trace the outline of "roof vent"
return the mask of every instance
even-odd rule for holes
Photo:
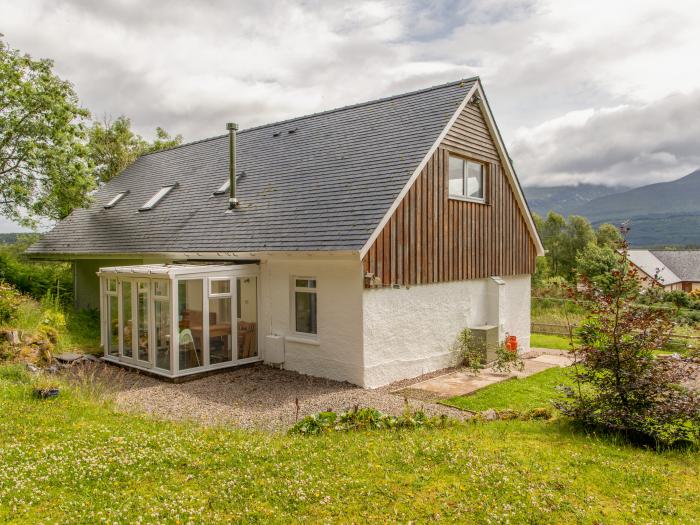
[[[298,128],[295,128],[288,130],[288,134],[292,134],[297,132]]]

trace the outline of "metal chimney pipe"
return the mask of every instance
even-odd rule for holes
[[[230,178],[229,185],[229,209],[232,210],[238,207],[239,203],[236,194],[236,132],[238,129],[237,123],[227,123],[226,128],[229,133],[229,174]]]

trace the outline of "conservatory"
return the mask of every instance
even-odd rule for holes
[[[100,279],[102,340],[105,360],[123,364],[171,378],[258,361],[258,286],[259,266],[255,264],[153,264],[101,268],[98,274]]]

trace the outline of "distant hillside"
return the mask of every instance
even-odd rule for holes
[[[618,186],[612,187],[600,185],[581,184],[577,186],[529,187],[523,188],[526,197],[531,210],[545,217],[550,210],[561,214],[568,215],[574,210],[597,198],[630,190],[628,187]]]
[[[618,194],[599,197],[572,210],[572,213],[583,214],[593,222],[597,222],[614,220],[618,221],[643,217],[656,216],[660,217],[671,215],[700,214],[700,169],[680,179],[669,182],[653,184],[637,188]]]

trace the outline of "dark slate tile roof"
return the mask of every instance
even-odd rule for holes
[[[471,79],[241,131],[237,135],[238,172],[246,172],[238,184],[239,209],[226,214],[228,195],[212,195],[228,177],[228,137],[224,135],[143,156],[97,192],[92,207],[76,210],[27,251],[34,254],[51,253],[61,254],[247,251],[360,250],[475,82]],[[139,213],[138,209],[163,186],[175,183],[179,186],[151,210]],[[110,210],[102,207],[121,191],[130,192]]]
[[[700,250],[654,250],[651,253],[676,275],[682,281],[700,282]]]

